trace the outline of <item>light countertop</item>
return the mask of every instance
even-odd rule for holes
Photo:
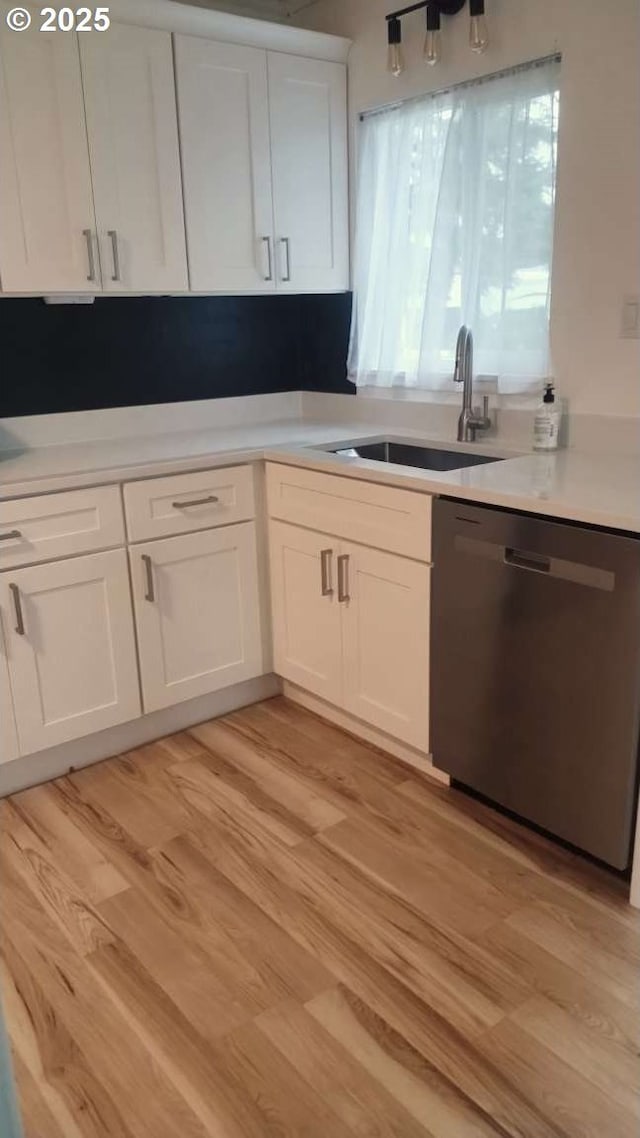
[[[116,438],[0,453],[0,500],[17,497],[270,458],[277,461],[398,486],[425,493],[439,494],[632,532],[640,534],[640,458],[569,450],[548,455],[514,452],[492,439],[461,446],[442,436],[405,429],[384,429],[366,422],[343,424],[299,418],[224,429],[191,430],[130,438]],[[448,472],[427,471],[322,452],[322,446],[372,441],[388,436],[398,440],[504,456],[504,461]]]

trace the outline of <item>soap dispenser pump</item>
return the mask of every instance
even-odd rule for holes
[[[554,384],[550,381],[545,384],[545,389],[542,401],[537,407],[534,424],[534,450],[541,451],[550,451],[558,449],[561,415],[561,411],[556,401]]]

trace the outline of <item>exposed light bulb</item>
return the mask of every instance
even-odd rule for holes
[[[394,17],[388,21],[388,58],[387,65],[388,71],[397,77],[401,75],[404,70],[404,62],[401,44],[401,24],[399,19]]]
[[[470,27],[470,47],[472,51],[477,54],[481,54],[485,52],[489,44],[489,40],[488,27],[485,15],[481,14],[471,16]]]
[[[389,44],[388,51],[388,71],[397,77],[403,73],[404,69],[404,62],[402,48],[400,44]]]
[[[441,57],[441,34],[440,29],[428,29],[426,35],[424,50],[424,60],[431,66],[437,65]]]

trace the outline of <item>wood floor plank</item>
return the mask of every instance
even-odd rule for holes
[[[572,1016],[546,997],[538,995],[514,1011],[509,1018],[552,1053],[576,1071],[626,1111],[640,1119],[640,1082],[638,1078],[638,1056],[621,1047],[612,1047],[610,1038],[594,1031],[582,1021]]]
[[[87,963],[130,1026],[141,1047],[145,1048],[158,1066],[189,1104],[210,1135],[218,1138],[262,1138],[264,1131],[262,1114],[239,1081],[218,1065],[218,1057],[210,1043],[181,1011],[122,941],[102,948],[87,959]]]
[[[261,1014],[256,1021],[259,1028],[308,1082],[313,1085],[333,1111],[339,1115],[353,1133],[364,1138],[427,1138],[435,1133],[403,1105],[401,1093],[396,1096],[387,1089],[387,1084],[393,1081],[393,1091],[397,1090],[397,1079],[391,1080],[383,1061],[382,1071],[377,1069],[372,1073],[320,1024],[307,1009],[294,1001],[286,1001]],[[431,1115],[426,1103],[420,1112],[431,1122]]]
[[[620,1107],[592,1083],[509,1019],[505,1019],[501,1024],[487,1034],[479,1044],[479,1049],[528,1095],[538,1109],[556,1120],[561,1132],[572,1138],[637,1138],[638,1130],[637,1118]]]
[[[81,956],[112,939],[111,931],[96,909],[78,890],[75,885],[60,868],[46,847],[23,820],[12,805],[5,801],[2,812],[2,827],[0,831],[0,854],[6,867],[14,870],[21,882],[21,887],[30,890]]]
[[[63,871],[73,879],[90,901],[96,903],[128,888],[128,882],[92,841],[61,811],[48,786],[41,785],[13,797],[11,803],[16,812],[37,836]]]
[[[476,1106],[451,1087],[444,1094],[442,1081],[436,1077],[430,1064],[397,1033],[345,988],[338,987],[311,1000],[305,1010],[369,1075],[374,1082],[384,1087],[391,1097],[422,1127],[435,1138],[454,1134],[462,1138],[493,1138],[507,1133],[499,1124],[478,1110]]]
[[[442,787],[304,710],[276,698],[21,794],[0,805],[0,849],[4,926],[2,980],[28,1138],[404,1138],[634,1138],[638,1128],[640,919],[626,904],[619,881],[457,791]]]
[[[289,770],[283,770],[268,761],[257,746],[248,742],[241,732],[237,730],[232,722],[213,721],[191,729],[191,735],[208,750],[228,761],[269,796],[273,802],[280,803],[295,817],[307,827],[309,833],[317,833],[342,821],[346,816],[327,799],[311,792],[305,783]]]
[[[296,1069],[253,1023],[236,1031],[217,1046],[219,1066],[233,1079],[239,1081],[245,1088],[247,1096],[258,1105],[263,1117],[263,1135],[275,1138],[297,1138],[300,1134],[308,1138],[353,1138],[353,1133],[330,1107],[319,1092],[298,1073]]]

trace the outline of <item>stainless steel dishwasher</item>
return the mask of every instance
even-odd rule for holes
[[[640,539],[446,499],[434,501],[434,530],[431,644],[431,738],[435,765],[469,787],[620,870],[629,866],[636,799],[640,721]]]

